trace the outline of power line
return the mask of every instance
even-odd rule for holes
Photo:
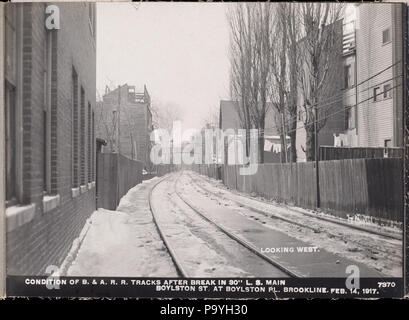
[[[312,110],[314,106],[316,106],[318,111],[324,107],[327,107],[336,103],[344,99],[352,97],[356,95],[355,93],[351,93],[351,94],[346,96],[342,93],[334,96],[332,97],[340,97],[328,103],[322,104],[321,105],[322,102],[317,103],[312,105],[307,108],[311,110]],[[353,89],[362,84],[379,75],[389,69],[395,65],[401,61],[399,61],[395,63],[386,68],[374,75],[362,81],[356,86],[349,88],[349,90]],[[370,89],[370,88],[374,88],[380,85],[400,77],[402,77],[402,75],[398,75],[387,80],[385,80],[359,92],[360,93],[364,92]],[[302,110],[295,115],[286,120],[285,125],[289,126],[295,118],[299,117],[302,113],[307,113],[307,110]],[[305,109],[305,106],[302,106],[298,105],[297,110],[300,108],[304,108]],[[280,129],[276,126],[274,126],[270,129],[276,129],[276,130]],[[325,100],[323,101],[328,101],[329,99]]]
[[[372,97],[365,99],[354,105],[349,106],[345,106],[340,110],[324,117],[322,119],[318,119],[318,121],[323,121],[338,113],[343,112],[348,109],[355,107],[367,101],[371,100],[376,96],[372,96]],[[320,109],[324,107],[327,107],[343,100],[349,97],[355,96],[355,93],[352,94],[344,97],[342,97],[325,104],[321,105],[317,105],[317,109]],[[300,127],[290,130],[286,132],[287,134],[304,128],[307,126],[314,124],[315,120],[307,124],[304,124]],[[372,86],[375,87],[381,84],[385,83],[394,79],[403,76],[401,75],[397,76],[381,82]],[[396,88],[401,85],[397,85],[385,91],[376,94],[377,97]],[[282,130],[279,126],[276,125],[271,127],[267,128],[267,130]],[[298,114],[292,117],[286,121],[286,125],[288,125],[292,122],[289,122],[300,115]],[[264,129],[250,128],[251,129],[258,129],[262,136],[266,130],[264,127]],[[300,113],[305,113],[308,112],[304,110]],[[300,107],[305,107],[303,106],[297,106],[297,110]],[[368,90],[364,90],[359,93],[361,93]],[[388,69],[384,69],[384,71],[386,70]],[[365,82],[363,81],[361,84]]]
[[[402,61],[400,60],[396,62],[384,69],[368,78],[357,84],[356,87],[374,78],[384,72],[393,67]]]
[[[402,74],[397,76],[396,76],[383,81],[383,82],[373,85],[367,88],[360,91],[359,93],[362,93],[371,89],[372,88],[374,88],[382,84],[386,83],[395,79],[398,78],[402,77],[403,76]]]
[[[377,96],[381,95],[392,90],[396,89],[396,88],[401,86],[401,84],[400,84],[393,87],[386,91],[381,92],[368,98],[363,100],[356,104],[351,106],[348,106],[344,105],[344,107],[342,109],[330,114],[322,119],[315,120],[309,123],[297,128],[290,131],[291,132],[293,132],[297,130],[302,129],[306,126],[312,125],[315,121],[322,121],[327,119],[338,113],[343,112],[348,109],[350,109],[370,100],[372,100]]]

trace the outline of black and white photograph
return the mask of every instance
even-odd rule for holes
[[[229,3],[113,2],[17,2],[1,4],[2,114],[0,118],[3,180],[1,200],[4,214],[3,235],[6,296],[244,298],[345,297],[401,297],[405,296],[406,223],[405,155],[408,144],[407,97],[408,5],[404,3],[244,2]]]

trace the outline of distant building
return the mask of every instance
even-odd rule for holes
[[[335,137],[334,146],[365,147],[403,147],[403,133],[402,80],[403,66],[402,55],[403,49],[402,29],[404,25],[402,18],[404,4],[382,4],[374,5],[366,4],[356,4],[352,7],[353,11],[350,15],[345,17],[344,28],[343,63],[344,105],[352,106],[346,113],[346,127],[344,131]]]
[[[264,160],[265,163],[281,162],[281,151],[280,132],[277,128],[281,123],[278,114],[269,102],[265,119],[264,138]],[[238,110],[238,101],[222,100],[220,103],[219,128],[223,130],[233,129],[236,133],[238,129],[243,129],[244,127],[241,122]],[[287,147],[289,153],[290,139],[287,135]]]
[[[142,161],[147,170],[151,169],[150,153],[151,147],[150,134],[153,130],[152,123],[152,115],[150,107],[150,97],[145,85],[141,92],[135,91],[135,86],[130,86],[126,84],[112,90],[108,89],[103,97],[103,101],[98,103],[98,108],[97,133],[99,138],[103,138],[107,141],[107,145],[103,150],[107,152],[118,152],[131,159]]]
[[[94,3],[57,3],[54,13],[60,17],[61,25],[59,29],[48,28],[45,24],[47,3],[9,3],[5,5],[5,46],[6,50],[4,78],[5,82],[6,172],[7,269],[7,273],[13,275],[45,275],[47,267],[51,265],[59,266],[67,254],[73,241],[79,234],[86,220],[95,209],[95,150],[94,117],[96,78],[96,24]]]

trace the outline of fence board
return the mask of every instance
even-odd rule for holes
[[[399,222],[403,221],[403,160],[399,158],[361,158],[359,159],[329,160],[319,162],[320,193],[321,207],[331,213],[345,218],[356,214],[368,216],[375,221],[391,220]],[[230,188],[249,193],[254,193],[263,197],[308,208],[316,208],[316,178],[314,162],[303,162],[305,163],[281,164],[259,164],[257,174],[250,176],[244,176],[239,173],[240,166],[225,165],[221,167],[223,183]],[[217,179],[217,166],[210,165],[206,171],[201,167],[194,167],[196,171]],[[364,151],[366,156],[373,150],[368,149],[354,151],[362,155]]]
[[[98,160],[97,177],[98,190],[97,199],[97,206],[104,209],[115,210],[122,196],[126,194],[128,190],[142,181],[142,170],[143,166],[142,162],[131,160],[119,154],[113,153],[97,153]]]

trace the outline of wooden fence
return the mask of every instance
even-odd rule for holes
[[[156,175],[160,177],[171,172],[177,171],[179,168],[179,166],[170,164],[163,164],[161,165],[156,165]]]
[[[393,148],[371,147],[343,147],[323,146],[319,146],[319,158],[321,161],[330,160],[354,159],[365,158],[403,158],[404,148]]]
[[[98,153],[97,165],[97,206],[101,208],[112,210],[116,209],[122,196],[126,194],[128,190],[142,181],[142,173],[143,163],[140,161],[131,160],[117,153]]]
[[[132,160],[118,153],[97,153],[97,207],[111,210],[115,210],[117,207],[121,198],[128,192],[128,190],[140,183],[144,180],[144,175],[142,174],[143,164],[141,161]],[[155,176],[162,176],[166,174],[178,170],[177,166],[171,165],[157,165],[155,174],[149,174],[149,179]]]
[[[376,222],[390,221],[403,222],[403,159],[395,158],[384,158],[382,159],[354,159],[323,161],[319,161],[319,187],[321,208],[335,215],[343,217],[358,215],[362,215]],[[306,162],[290,164],[264,164],[258,165],[257,174],[246,176],[238,174],[240,166],[221,166],[221,178],[227,187],[251,194],[255,194],[273,200],[307,208],[316,208],[317,191],[316,186],[315,162]],[[200,173],[217,179],[217,165],[195,165],[191,168]]]
[[[387,158],[383,159],[356,159],[333,161],[324,161],[319,164],[321,207],[343,213],[360,214],[376,218],[381,221],[388,220],[403,222],[403,159],[395,158]]]

